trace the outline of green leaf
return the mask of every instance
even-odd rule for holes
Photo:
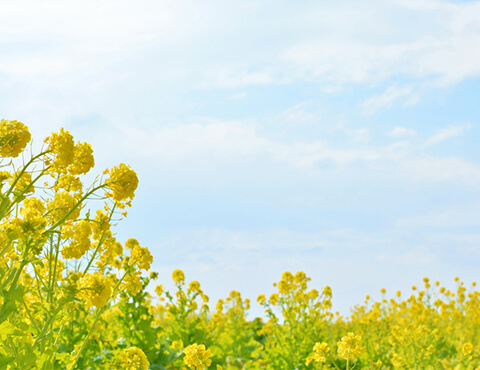
[[[6,356],[2,354],[0,354],[0,368],[5,368],[7,364],[8,364],[14,360],[15,358],[11,356]]]
[[[9,335],[22,336],[26,334],[21,330],[16,327],[11,323],[8,321],[4,321],[0,326],[0,336],[3,340],[4,339]]]

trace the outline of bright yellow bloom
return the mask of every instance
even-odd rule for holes
[[[126,165],[122,163],[116,166],[109,170],[110,178],[105,182],[112,191],[113,195],[113,200],[118,201],[123,201],[129,199],[133,199],[135,191],[138,185],[138,178],[136,172]]]
[[[150,364],[144,352],[140,348],[134,347],[129,347],[131,348],[124,349],[119,355],[114,364],[116,369],[129,370],[147,370]]]
[[[157,285],[155,288],[155,293],[159,296],[161,296],[163,293],[164,289],[163,285]]]
[[[266,302],[266,296],[264,294],[260,294],[257,298],[257,302],[261,305],[264,305]]]
[[[139,245],[139,243],[137,239],[133,238],[129,238],[125,243],[125,247],[128,249],[133,249],[134,247]]]
[[[191,281],[189,285],[189,290],[193,291],[194,292],[200,292],[200,283],[197,281]]]
[[[12,186],[15,181],[16,181],[14,189],[14,194],[18,196],[23,196],[29,194],[34,193],[35,190],[34,185],[32,181],[31,175],[29,172],[25,172],[20,176],[20,171],[18,171],[11,177],[9,182]],[[18,180],[19,175],[20,177]]]
[[[130,256],[130,261],[131,265],[135,265],[137,264],[140,269],[146,270],[146,271],[150,269],[151,264],[153,261],[153,257],[147,247],[141,247],[140,245],[136,245],[132,250]]]
[[[38,198],[31,197],[25,199],[23,203],[23,208],[19,211],[24,217],[24,227],[25,231],[30,231],[34,233],[38,232],[47,225],[47,220],[43,216],[46,210],[44,203]]]
[[[140,278],[140,271],[139,273],[138,271],[126,276],[123,282],[123,289],[125,289],[129,291],[132,295],[136,295],[142,288],[143,286],[142,282]]]
[[[0,157],[17,157],[25,148],[27,144],[31,139],[31,135],[29,131],[27,126],[22,123],[15,120],[11,121],[6,120],[2,119],[0,122]]]
[[[469,342],[465,342],[462,347],[462,351],[463,355],[467,356],[471,354],[473,350],[473,345]]]
[[[315,361],[317,363],[322,363],[326,362],[328,354],[329,354],[330,350],[327,343],[325,342],[321,342],[323,343],[316,342],[313,348],[314,353],[313,355],[308,357],[306,363],[308,366],[311,362]]]
[[[52,135],[46,138],[45,141],[48,145],[48,149],[56,156],[52,164],[47,159],[46,164],[51,164],[54,170],[65,172],[63,171],[73,162],[75,155],[75,147],[73,138],[69,131],[65,131],[62,127],[59,133],[52,133]]]
[[[338,354],[344,359],[356,357],[365,351],[361,344],[361,337],[350,332],[345,336],[343,337],[340,342],[337,343],[338,347]]]
[[[94,166],[94,162],[93,151],[89,143],[77,143],[75,146],[74,158],[73,162],[68,169],[71,174],[76,175],[85,174]]]
[[[179,269],[176,269],[172,274],[172,278],[173,280],[176,284],[184,282],[185,278],[183,271]]]
[[[0,189],[6,181],[10,179],[11,175],[10,172],[6,171],[0,171]]]
[[[64,246],[61,251],[63,258],[72,258],[79,259],[90,249],[91,245],[90,237],[92,233],[90,222],[85,220],[80,220],[70,229],[65,231],[63,235],[64,238],[69,237],[73,238],[69,244]]]
[[[96,215],[92,224],[93,237],[95,240],[99,240],[104,233],[111,230],[110,229],[111,226],[108,214],[101,210],[97,210]]]
[[[79,282],[80,293],[80,297],[84,298],[90,306],[94,306],[98,308],[103,307],[108,301],[112,292],[110,282],[103,274],[97,272],[93,274],[87,274],[82,277]]]
[[[278,303],[279,297],[277,293],[272,293],[269,299],[269,300],[272,305],[276,305]]]
[[[211,365],[211,361],[210,358],[212,354],[210,350],[206,350],[205,345],[200,345],[194,344],[190,345],[183,350],[185,355],[184,360],[185,365],[186,365],[192,369],[202,370]]]
[[[80,207],[77,206],[75,210],[70,213],[76,203],[76,198],[66,191],[62,191],[55,194],[54,199],[48,203],[49,215],[53,222],[56,222],[66,217],[69,220],[75,220],[80,214]]]
[[[58,191],[62,189],[66,190],[67,192],[74,191],[74,192],[81,191],[83,187],[81,180],[77,177],[73,175],[69,174],[62,174],[57,180],[54,186],[54,190]]]

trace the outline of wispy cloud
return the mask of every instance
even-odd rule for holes
[[[401,127],[397,127],[399,126],[395,127],[389,132],[388,133],[389,136],[400,138],[405,137],[411,137],[416,136],[417,132],[414,130],[409,128]]]
[[[292,168],[308,172],[317,171],[318,164],[328,162],[339,168],[358,164],[380,171],[386,176],[391,176],[391,171],[405,180],[410,179],[421,182],[438,182],[456,180],[466,184],[473,184],[480,180],[480,165],[463,158],[444,156],[435,157],[422,151],[427,147],[461,134],[470,124],[442,130],[424,143],[412,143],[401,141],[386,145],[372,143],[367,146],[369,132],[365,129],[348,129],[349,133],[359,144],[352,146],[351,142],[335,144],[320,140],[299,140],[289,143],[262,133],[255,122],[206,120],[201,122],[162,127],[151,130],[137,128],[130,126],[123,126],[114,139],[110,130],[97,138],[101,142],[109,139],[114,147],[108,150],[115,153],[120,150],[133,158],[149,159],[148,166],[164,167],[181,166],[186,170],[191,167],[208,169],[223,168],[232,163],[242,163],[255,166],[256,163],[282,163]],[[397,126],[391,133],[396,137],[408,137],[415,135],[415,131]],[[346,134],[345,130],[336,133],[342,136]]]
[[[383,108],[387,108],[391,107],[394,102],[402,98],[408,97],[412,92],[412,87],[404,86],[400,86],[392,85],[387,88],[382,94],[373,96],[367,99],[363,104],[363,109],[365,114],[373,114],[379,110]]]
[[[426,147],[430,147],[438,144],[447,140],[458,136],[462,134],[473,126],[470,124],[463,124],[461,125],[453,126],[445,128],[440,130],[435,134],[426,140],[423,145]]]

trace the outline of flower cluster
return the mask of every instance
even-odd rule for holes
[[[25,148],[28,143],[31,139],[31,135],[29,131],[27,126],[22,123],[15,120],[10,121],[2,119],[0,123],[0,157],[17,157]]]
[[[186,347],[184,350],[185,357],[184,358],[184,364],[188,366],[191,369],[195,369],[202,370],[211,365],[211,361],[210,357],[212,356],[211,351],[206,349],[205,344],[197,345],[196,343]]]
[[[330,351],[330,349],[327,343],[325,342],[321,342],[323,343],[316,342],[313,348],[313,355],[307,357],[306,364],[308,365],[312,362],[320,363],[324,363],[327,361],[327,357]]]
[[[102,274],[98,273],[84,275],[79,281],[80,297],[85,299],[87,301],[88,305],[97,307],[97,308],[105,306],[108,301],[112,292],[110,280]]]
[[[338,349],[337,351],[340,356],[345,359],[353,358],[358,356],[366,350],[362,346],[361,337],[349,331],[348,335],[341,338],[341,341],[338,342]]]
[[[113,195],[113,200],[119,202],[134,198],[134,193],[138,185],[138,178],[136,173],[128,166],[123,163],[119,165],[114,167],[107,172],[111,175],[110,176],[106,183],[111,190]]]
[[[144,352],[139,348],[135,347],[131,347],[123,350],[118,356],[118,357],[114,363],[115,368],[119,370],[148,370],[150,364]]]

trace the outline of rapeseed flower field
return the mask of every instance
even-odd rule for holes
[[[328,285],[319,290],[309,287],[310,278],[303,272],[285,272],[275,286],[277,292],[267,297],[261,294],[256,301],[264,308],[265,318],[248,319],[251,302],[235,290],[212,306],[199,281],[188,281],[181,269],[172,272],[175,291],[169,291],[156,282],[158,274],[150,271],[153,259],[149,250],[133,237],[122,243],[115,238],[113,225],[126,215],[139,184],[135,170],[122,163],[100,173],[90,185],[82,177],[94,167],[93,150],[88,143],[75,142],[71,134],[62,129],[46,138],[40,154],[28,150],[31,137],[28,127],[17,121],[1,120],[0,127],[0,221],[0,369],[127,369],[131,370],[190,369],[194,370],[213,369],[293,370],[322,369],[480,369],[480,295],[475,282],[468,285],[455,278],[456,288],[453,292],[427,278],[409,293],[398,292],[390,299],[382,289],[383,299],[375,302],[368,295],[364,302],[352,307],[350,316],[344,317],[332,311],[332,290]]]

